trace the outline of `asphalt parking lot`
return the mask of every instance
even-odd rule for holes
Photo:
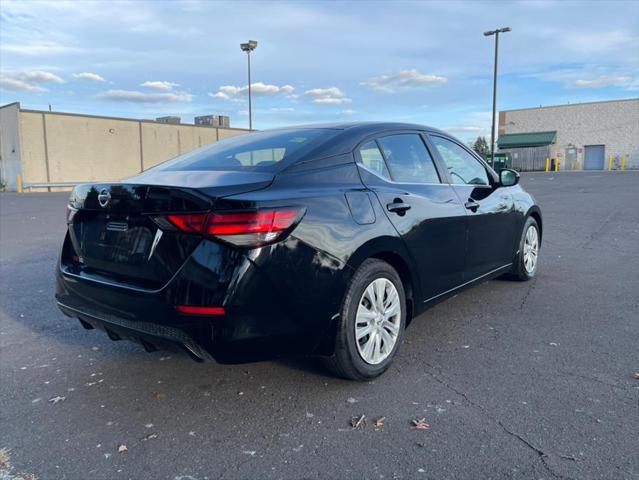
[[[409,329],[405,346],[389,372],[371,383],[354,383],[330,377],[314,360],[300,359],[232,366],[194,363],[184,355],[162,352],[149,354],[133,343],[110,341],[103,333],[83,330],[78,322],[66,318],[54,307],[52,272],[63,236],[66,194],[0,194],[0,448],[10,449],[12,467],[0,467],[0,479],[33,474],[40,479],[154,479],[359,478],[382,479],[433,478],[639,478],[639,382],[633,375],[639,368],[639,172],[609,173],[523,174],[522,183],[540,202],[545,217],[539,276],[529,283],[494,280],[440,304],[417,319]],[[351,418],[362,415],[369,419],[363,429],[351,429]],[[412,429],[411,420],[425,418],[429,430]],[[383,428],[373,426],[378,417],[385,417]]]

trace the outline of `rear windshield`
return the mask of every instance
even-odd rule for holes
[[[232,137],[195,151],[178,157],[157,167],[161,170],[180,171],[237,170],[275,171],[295,161],[339,132],[338,130],[324,129],[297,129],[295,130],[285,130],[258,132]]]

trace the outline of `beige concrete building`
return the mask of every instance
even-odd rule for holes
[[[596,102],[503,111],[499,112],[499,151],[510,154],[514,167],[524,171],[545,169],[546,157],[559,164],[559,170],[593,170],[620,169],[623,163],[626,168],[639,168],[639,99]]]
[[[6,190],[17,190],[20,180],[26,189],[44,191],[52,189],[45,184],[67,184],[97,181],[115,181],[131,176],[176,156],[229,137],[249,132],[243,129],[204,126],[185,124],[166,124],[153,121],[21,109],[18,102],[0,107],[0,178]]]

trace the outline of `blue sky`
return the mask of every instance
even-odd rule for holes
[[[509,25],[513,31],[500,37],[499,109],[637,97],[639,89],[639,1],[526,1],[512,2],[448,1],[254,2],[182,1],[42,2],[1,0],[0,5],[0,103],[21,102],[23,108],[46,109],[50,102],[54,110],[138,118],[177,115],[189,123],[195,114],[229,114],[232,126],[247,126],[246,59],[238,44],[251,38],[260,42],[252,57],[254,127],[259,129],[294,124],[333,121],[378,120],[406,121],[440,127],[466,140],[489,134],[494,38],[484,38],[483,31]]]

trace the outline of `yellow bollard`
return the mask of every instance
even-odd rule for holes
[[[548,158],[546,158],[546,163],[545,172],[549,172],[550,168],[550,159]]]
[[[555,172],[558,172],[559,168],[559,160],[557,159],[555,159]]]
[[[23,193],[23,186],[22,179],[21,175],[17,175],[17,192],[19,193]]]
[[[609,155],[608,158],[608,171],[611,171],[612,169],[612,155]]]
[[[621,170],[624,171],[625,171],[625,156],[622,156],[621,159]]]

